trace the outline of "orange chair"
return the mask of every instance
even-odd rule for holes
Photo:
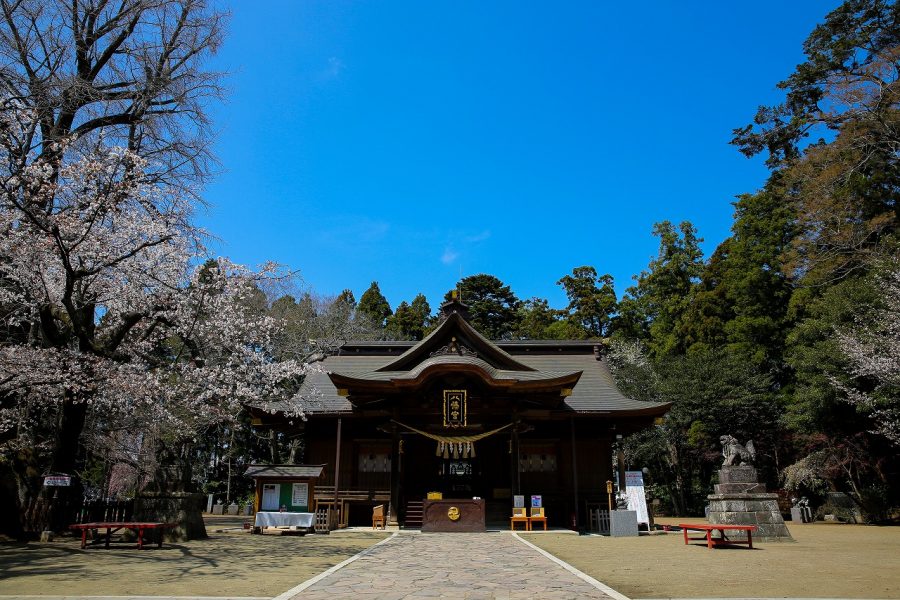
[[[521,522],[525,524],[525,530],[528,531],[531,529],[529,519],[525,508],[513,508],[513,514],[510,520],[511,522],[511,530],[515,530],[515,523]]]
[[[384,504],[373,507],[372,528],[375,529],[380,525],[381,529],[386,529],[385,510]]]
[[[544,508],[531,508],[531,515],[529,518],[529,530],[533,528],[533,522],[539,522],[543,523],[543,528],[545,532],[547,529],[547,519],[544,513]]]

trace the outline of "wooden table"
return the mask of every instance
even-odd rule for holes
[[[105,548],[109,548],[111,535],[122,529],[126,529],[136,531],[137,535],[137,549],[143,549],[143,536],[145,530],[159,530],[158,548],[162,546],[162,534],[164,529],[169,528],[173,528],[178,524],[174,523],[152,522],[91,522],[71,525],[69,529],[76,530],[80,530],[82,539],[81,544],[82,549],[86,548],[87,544],[87,532],[91,531],[95,532],[101,529],[106,529],[105,535],[103,536]],[[99,543],[99,540],[95,539],[90,544],[95,545]]]
[[[678,524],[683,531],[686,546],[690,540],[705,540],[709,549],[722,545],[745,544],[752,550],[752,532],[756,531],[757,527],[752,525],[734,525],[712,524]],[[747,540],[730,540],[727,538],[726,531],[732,531],[745,532],[747,536]],[[700,531],[705,532],[705,535],[700,537],[689,537],[688,531]],[[720,538],[712,538],[712,531],[719,531]]]

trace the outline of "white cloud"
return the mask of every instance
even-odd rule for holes
[[[491,230],[485,230],[480,233],[466,237],[465,240],[468,243],[474,243],[484,241],[491,237]]]
[[[446,265],[449,265],[454,263],[457,259],[459,257],[459,253],[454,250],[450,247],[446,247],[440,260]]]
[[[318,74],[318,78],[322,81],[328,81],[338,79],[344,70],[346,65],[342,60],[336,57],[328,57],[327,64]]]

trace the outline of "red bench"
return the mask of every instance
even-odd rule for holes
[[[71,525],[69,529],[76,530],[80,530],[82,539],[81,544],[82,549],[86,548],[87,542],[87,533],[89,530],[95,532],[100,529],[107,529],[103,538],[105,542],[105,548],[109,548],[111,535],[122,529],[126,529],[136,531],[137,535],[137,549],[143,549],[143,536],[145,530],[159,530],[158,548],[162,546],[162,530],[175,527],[177,523],[147,522],[91,522]],[[96,539],[92,541],[92,545],[100,542]]]
[[[752,525],[734,525],[712,524],[678,524],[683,531],[686,546],[690,540],[700,541],[705,540],[709,549],[722,545],[745,544],[752,550],[752,532],[756,531],[757,527]],[[745,532],[747,536],[747,540],[729,540],[725,531],[732,531]],[[705,535],[698,537],[689,537],[688,531],[702,531]],[[719,531],[719,538],[712,537],[712,531]]]

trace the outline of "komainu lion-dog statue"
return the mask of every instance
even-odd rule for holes
[[[755,459],[755,449],[752,440],[747,441],[746,446],[740,444],[735,437],[728,435],[724,435],[720,437],[720,442],[724,448],[722,450],[724,458],[723,466],[730,466],[740,464],[752,465]]]

